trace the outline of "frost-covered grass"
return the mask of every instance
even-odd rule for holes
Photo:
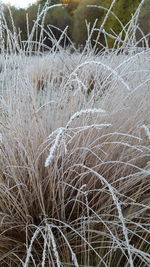
[[[132,35],[126,33],[127,38],[123,43],[123,48],[109,50],[107,46],[103,51],[96,53],[89,45],[89,41],[81,54],[74,47],[74,53],[70,53],[69,48],[64,49],[59,46],[59,42],[55,43],[57,50],[53,48],[46,53],[42,53],[38,47],[34,56],[29,50],[28,56],[21,46],[19,52],[15,55],[15,49],[10,53],[3,51],[0,60],[0,99],[1,103],[0,110],[0,221],[0,266],[58,266],[82,266],[87,267],[102,266],[120,267],[125,266],[146,267],[150,266],[150,67],[150,52],[149,47],[137,49],[134,31]],[[136,29],[136,13],[133,18],[130,30]]]

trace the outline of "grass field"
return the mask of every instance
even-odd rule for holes
[[[139,12],[139,7],[129,24],[129,29],[124,40],[116,39],[116,46],[110,50],[107,46],[102,50],[96,53],[95,49],[91,47],[89,38],[84,49],[80,53],[71,42],[71,47],[61,48],[58,40],[53,40],[55,45],[46,52],[41,52],[42,43],[38,44],[33,56],[31,36],[24,46],[17,38],[15,32],[10,33],[7,28],[5,22],[3,27],[8,35],[8,49],[4,50],[3,44],[1,40],[0,75],[0,219],[0,266],[8,266],[77,267],[101,267],[105,266],[112,267],[146,267],[150,266],[150,49],[146,45],[140,48],[135,38],[136,22]],[[36,23],[32,31],[36,30]]]

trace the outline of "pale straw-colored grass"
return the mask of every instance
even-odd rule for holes
[[[127,32],[125,41],[119,42],[118,49],[110,51],[107,49],[96,54],[94,49],[89,49],[89,42],[81,54],[74,47],[74,53],[70,54],[69,49],[60,48],[59,41],[55,42],[55,49],[51,48],[49,52],[41,54],[42,40],[37,49],[37,54],[32,57],[32,32],[30,38],[26,44],[28,53],[20,47],[19,53],[15,54],[11,39],[16,38],[8,30],[4,20],[4,26],[7,30],[10,53],[5,52],[1,57],[2,70],[0,74],[1,93],[0,140],[0,266],[51,266],[100,267],[104,266],[119,267],[125,266],[146,267],[150,266],[150,96],[149,48],[142,48],[139,52],[136,46],[136,41],[131,48],[131,34],[137,26],[130,21],[130,31],[124,26],[123,30]],[[106,10],[105,22],[112,10]],[[124,50],[121,51],[119,45],[123,43]],[[133,16],[135,21],[139,11]],[[123,52],[128,50],[128,55]],[[33,30],[36,31],[36,23]],[[41,16],[45,15],[44,11]]]

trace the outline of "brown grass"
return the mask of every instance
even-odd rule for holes
[[[105,266],[118,267],[126,266],[148,267],[150,263],[150,124],[150,115],[149,102],[150,98],[149,81],[149,48],[137,54],[136,49],[131,50],[127,56],[123,52],[118,55],[118,51],[107,51],[96,56],[88,47],[80,54],[76,52],[72,55],[62,49],[57,53],[53,52],[39,57],[26,56],[22,53],[17,56],[11,55],[3,58],[3,62],[1,100],[0,171],[0,266],[31,266],[53,267],[68,266],[101,267]],[[131,42],[128,37],[125,46]],[[101,113],[100,108],[107,111]]]

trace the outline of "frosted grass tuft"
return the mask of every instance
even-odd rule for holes
[[[5,33],[7,38],[7,48],[1,46],[2,52],[0,59],[1,70],[0,77],[0,93],[1,97],[0,120],[0,266],[43,266],[73,266],[77,267],[102,266],[120,267],[124,266],[148,266],[150,261],[149,222],[149,215],[150,199],[149,195],[150,173],[150,114],[149,103],[150,95],[149,84],[150,78],[148,36],[144,36],[137,23],[140,9],[144,1],[142,0],[137,10],[128,24],[124,26],[113,12],[112,8],[116,1],[112,1],[109,9],[95,6],[90,8],[102,8],[106,15],[102,25],[99,29],[96,22],[92,25],[87,24],[88,40],[83,50],[79,52],[67,35],[67,27],[60,31],[60,40],[56,39],[52,34],[53,25],[49,25],[44,32],[45,17],[49,9],[49,0],[38,14],[32,29],[27,25],[28,40],[22,42],[17,32],[11,15],[12,33],[9,28],[2,12],[3,31],[0,37]],[[117,20],[122,29],[118,37],[113,31],[109,35],[105,29],[105,24],[111,15]],[[96,50],[100,40],[91,40],[95,33],[99,36],[104,35],[106,43],[101,51]],[[49,48],[44,45],[43,32],[47,35],[53,43],[53,47]],[[60,44],[63,38],[67,39],[71,47],[62,48]],[[113,38],[114,46],[110,51],[106,38]],[[33,41],[33,37],[39,28],[39,40]],[[136,40],[136,31],[141,31],[141,40]],[[33,46],[37,47],[33,56]],[[139,48],[140,41],[144,46]],[[53,5],[54,8],[61,5]]]

